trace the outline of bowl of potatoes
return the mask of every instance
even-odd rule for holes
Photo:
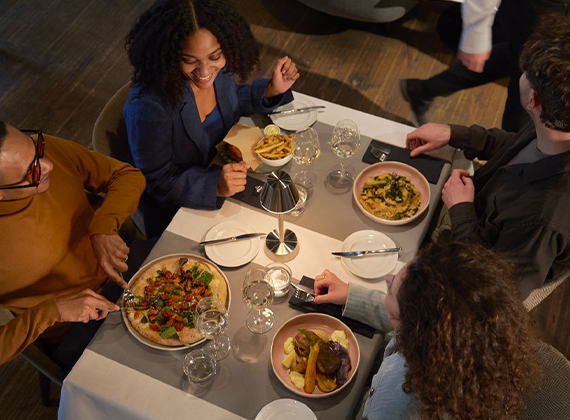
[[[292,154],[294,147],[294,140],[295,134],[285,135],[287,134],[266,134],[255,146],[254,150],[264,164],[274,167],[281,167],[288,163],[293,158]]]

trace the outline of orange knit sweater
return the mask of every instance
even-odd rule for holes
[[[94,234],[116,234],[124,220],[134,212],[146,183],[140,171],[126,164],[89,150],[77,144],[50,136],[45,136],[45,157],[53,162],[54,168],[50,174],[50,188],[45,192],[22,200],[0,201],[0,305],[15,313],[17,317],[4,326],[0,326],[0,364],[15,357],[41,334],[47,339],[60,337],[68,325],[62,322],[55,298],[60,295],[77,292],[89,288],[99,292],[106,281],[106,275],[98,265],[89,237]],[[86,198],[85,190],[96,193],[107,193],[103,204],[95,213]]]

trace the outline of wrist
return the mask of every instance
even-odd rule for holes
[[[264,96],[269,99],[274,97],[280,94],[277,90],[273,85],[272,82],[270,82],[267,87],[265,91]]]

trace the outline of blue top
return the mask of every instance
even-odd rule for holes
[[[223,120],[218,106],[216,105],[212,112],[208,114],[202,124],[208,143],[212,143],[217,144],[220,138],[224,138],[225,134],[226,134],[224,129]]]
[[[230,129],[241,117],[257,113],[268,113],[278,106],[292,101],[293,97],[290,91],[269,100],[263,96],[270,80],[266,79],[257,79],[250,85],[239,85],[235,83],[233,75],[222,70],[215,79],[214,85],[216,93],[217,105],[223,126],[223,130],[214,129],[208,137],[201,121],[190,83],[186,81],[182,100],[174,107],[169,106],[163,102],[157,90],[152,89],[139,93],[140,87],[136,85],[132,87],[127,101],[123,109],[133,164],[142,171],[147,181],[146,191],[141,200],[147,236],[151,237],[162,233],[180,206],[203,209],[219,209],[225,200],[217,195],[217,184],[220,174],[219,170],[208,170],[208,166],[216,153],[215,145],[222,140]]]

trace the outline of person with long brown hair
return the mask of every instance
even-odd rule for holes
[[[390,324],[394,329],[394,335],[385,350],[382,365],[372,381],[371,389],[364,404],[363,417],[369,419],[469,419],[504,420],[515,418],[525,408],[524,395],[531,392],[540,375],[536,354],[537,342],[531,333],[530,318],[523,306],[512,278],[512,266],[500,256],[480,245],[452,243],[446,246],[433,245],[423,250],[395,276],[387,276],[388,294],[343,282],[327,269],[315,279],[315,303],[345,304],[343,315],[386,330]]]

